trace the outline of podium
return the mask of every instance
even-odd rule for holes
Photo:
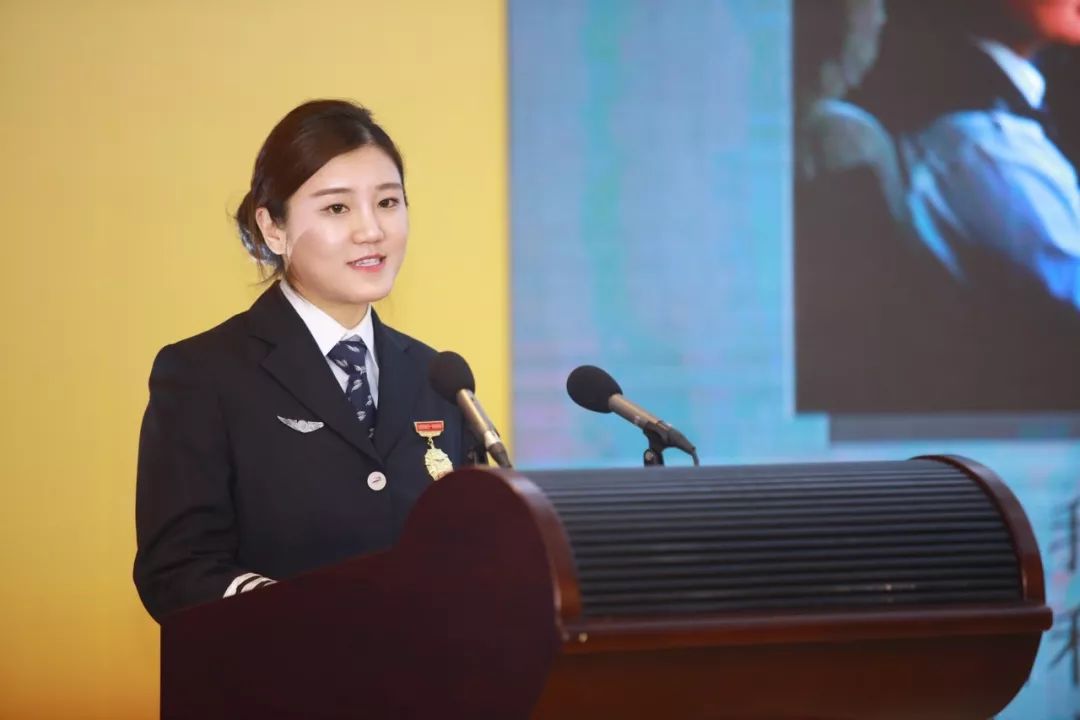
[[[1051,613],[1045,604],[1042,565],[1029,523],[1014,496],[992,471],[968,459],[939,456],[891,462],[516,473],[482,468],[462,468],[432,485],[416,503],[395,548],[316,571],[246,594],[180,611],[162,624],[162,718],[549,718],[598,720],[648,718],[918,718],[987,719],[1007,705],[1026,680]]]

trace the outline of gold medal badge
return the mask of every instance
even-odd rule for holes
[[[419,435],[427,440],[428,448],[424,456],[425,468],[435,482],[453,470],[452,462],[445,452],[435,446],[434,439],[444,432],[445,423],[441,420],[435,421],[420,421],[414,422],[414,428]]]

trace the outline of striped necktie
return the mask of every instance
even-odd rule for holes
[[[329,359],[348,374],[345,392],[356,413],[357,418],[369,439],[373,439],[375,431],[376,409],[370,389],[365,361],[366,361],[367,348],[361,338],[353,336],[337,343],[328,353]]]

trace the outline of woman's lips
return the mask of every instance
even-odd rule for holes
[[[352,269],[363,272],[378,272],[385,264],[385,256],[377,255],[367,256],[348,262],[347,265]]]

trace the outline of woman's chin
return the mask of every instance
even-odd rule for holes
[[[371,304],[379,301],[388,296],[392,288],[393,282],[384,282],[382,283],[368,283],[361,287],[351,287],[340,296],[345,303],[352,304],[357,306]]]

